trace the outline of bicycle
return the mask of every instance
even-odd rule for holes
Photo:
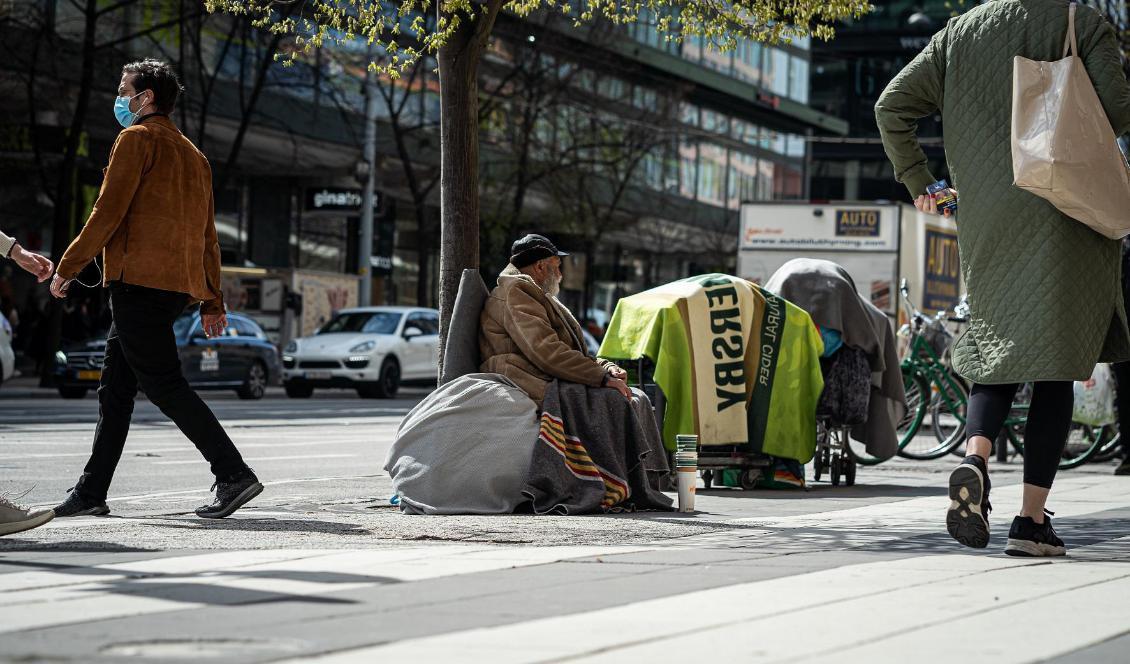
[[[945,326],[945,322],[968,323],[967,305],[963,302],[952,317],[941,311],[932,319],[921,313],[910,300],[907,282],[904,278],[900,284],[900,293],[911,315],[911,320],[899,333],[911,335],[910,350],[902,364],[904,383],[908,397],[908,415],[904,417],[905,429],[901,429],[899,455],[909,459],[926,460],[936,459],[952,452],[957,453],[964,439],[969,390],[964,380],[957,376],[944,360],[953,336]],[[1108,448],[1107,429],[1073,422],[1059,466],[1062,470],[1073,468],[1084,463],[1100,450]],[[1020,388],[995,444],[1008,443],[1016,454],[1023,455],[1022,435],[1026,424],[1032,385],[1026,384]],[[935,443],[920,450],[917,435],[929,410]]]

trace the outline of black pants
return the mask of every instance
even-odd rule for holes
[[[1119,432],[1127,432],[1121,436],[1121,445],[1124,458],[1130,459],[1130,362],[1113,363],[1112,368],[1115,376],[1117,389],[1116,398]]]
[[[1050,381],[1034,383],[1024,436],[1024,483],[1050,489],[1055,476],[1070,430],[1073,408],[1073,382]],[[1019,384],[982,385],[976,383],[971,390],[967,413],[967,437],[981,436],[995,441],[1011,409]]]
[[[189,297],[184,294],[113,282],[109,288],[113,322],[108,335],[103,372],[99,389],[100,416],[95,435],[92,454],[76,489],[85,497],[95,500],[105,500],[113,475],[122,453],[130,426],[136,396],[140,385],[146,395],[196,446],[211,465],[212,472],[219,478],[235,477],[249,471],[240,454],[209,408],[190,387],[183,375],[173,328],[174,322],[187,305]]]

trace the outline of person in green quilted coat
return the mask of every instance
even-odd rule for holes
[[[1120,290],[1118,245],[1063,214],[1043,199],[1014,186],[1010,146],[1013,57],[1053,62],[1063,56],[1070,7],[1063,0],[993,0],[949,21],[887,87],[874,108],[884,145],[898,180],[906,185],[918,208],[936,213],[936,203],[925,191],[935,180],[916,136],[916,119],[941,112],[947,160],[955,189],[960,192],[957,219],[960,258],[972,312],[970,326],[953,348],[953,364],[959,373],[974,383],[967,411],[968,456],[951,475],[947,529],[956,540],[971,547],[986,547],[989,540],[987,458],[1020,383],[1035,382],[1025,440],[1023,507],[1010,529],[1006,552],[1015,555],[1063,555],[1065,550],[1043,510],[1070,427],[1073,403],[1072,380],[1088,380],[1096,363],[1130,359],[1130,342]],[[1116,135],[1130,131],[1130,87],[1123,73],[1115,31],[1098,11],[1079,5],[1074,20],[1079,52]]]

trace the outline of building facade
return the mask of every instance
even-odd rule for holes
[[[424,61],[411,76],[365,82],[364,61],[376,55],[359,45],[329,46],[290,67],[275,60],[289,45],[233,17],[202,14],[194,2],[122,2],[97,17],[97,43],[85,43],[89,18],[70,2],[27,0],[0,4],[0,87],[0,225],[31,248],[49,252],[58,234],[74,237],[93,202],[110,147],[119,130],[111,110],[122,63],[143,57],[164,58],[178,67],[187,91],[173,119],[213,162],[216,214],[229,301],[254,314],[278,339],[308,332],[334,309],[356,304],[358,256],[371,255],[374,303],[434,305],[438,248],[438,87],[433,62]],[[726,54],[696,40],[676,44],[657,32],[654,15],[622,28],[573,29],[568,20],[501,16],[481,71],[483,271],[488,276],[505,265],[505,250],[518,234],[535,230],[549,234],[574,253],[566,269],[565,301],[600,323],[622,295],[696,272],[734,269],[739,202],[809,198],[813,138],[846,134],[846,122],[812,106],[813,46],[806,40],[772,46],[746,42]],[[358,246],[366,90],[378,109],[374,247]],[[20,275],[10,273],[4,280],[5,311],[26,322],[44,317],[46,296]],[[66,140],[75,126],[80,130],[71,200],[65,212],[56,209]],[[95,332],[105,320],[98,291],[90,291],[71,336]],[[36,324],[27,323],[21,337],[32,340]],[[93,63],[93,78],[83,82],[85,62]],[[71,123],[86,96],[83,122]]]

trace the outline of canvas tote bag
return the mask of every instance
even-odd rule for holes
[[[1049,201],[1063,213],[1111,239],[1118,239],[1130,234],[1130,171],[1116,141],[1116,137],[1087,73],[1083,60],[1078,56],[1074,23],[1076,4],[1070,3],[1063,58],[1053,62],[1032,61],[1017,55],[1014,59],[1011,145],[1015,185]]]

